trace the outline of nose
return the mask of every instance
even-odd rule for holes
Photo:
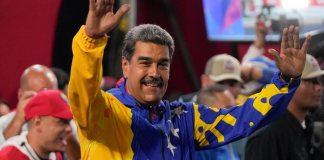
[[[149,74],[148,72],[149,76],[155,77],[159,75],[158,72],[158,66],[156,64],[152,64],[149,69]]]

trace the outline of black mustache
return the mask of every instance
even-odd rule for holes
[[[143,84],[151,84],[156,85],[160,87],[163,86],[164,83],[161,77],[145,77],[143,80],[142,78],[140,82]]]

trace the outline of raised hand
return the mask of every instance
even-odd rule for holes
[[[300,49],[299,34],[299,28],[294,26],[290,26],[288,30],[286,27],[283,31],[282,37],[280,55],[276,50],[272,49],[269,49],[269,53],[271,53],[274,57],[277,66],[281,72],[283,76],[290,78],[295,78],[301,76],[305,64],[306,54],[310,43],[311,37],[310,35],[307,36],[301,48]]]
[[[89,36],[93,38],[98,38],[103,36],[114,28],[119,22],[122,18],[122,17],[129,9],[129,5],[127,4],[122,5],[114,15],[113,10],[113,8],[114,0],[89,0],[89,10],[86,22],[85,33]]]
[[[4,129],[3,134],[4,138],[7,139],[11,137],[19,134],[23,125],[25,122],[25,114],[24,109],[33,96],[37,94],[35,91],[25,91],[22,93],[22,97],[19,100],[17,107],[16,113],[13,119],[7,127],[7,128]]]
[[[37,92],[33,91],[25,91],[22,93],[22,97],[20,98],[18,103],[17,106],[16,114],[16,118],[18,118],[22,123],[25,122],[25,114],[24,110],[26,106],[31,99],[31,98],[37,94]]]
[[[260,13],[257,17],[255,27],[256,38],[253,44],[254,44],[255,47],[260,49],[262,48],[263,50],[266,39],[266,36],[268,33],[270,29],[268,25],[267,26],[268,21],[267,23],[264,19],[262,21],[261,15]]]

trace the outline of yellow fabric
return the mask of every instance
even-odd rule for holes
[[[267,114],[272,107],[270,104],[269,100],[270,100],[272,96],[274,96],[278,94],[284,93],[288,93],[288,86],[284,87],[279,90],[274,84],[269,84],[263,89],[262,90],[259,94],[264,96],[260,96],[256,97],[256,98],[253,104],[253,107],[258,111],[264,116]],[[263,102],[262,99],[265,99],[266,101],[267,102]]]
[[[239,94],[235,100],[236,104],[238,104],[238,106],[240,106],[247,100],[248,96],[241,94]]]
[[[115,97],[110,94],[100,90],[100,82],[102,78],[102,67],[103,49],[107,42],[107,37],[97,39],[93,39],[87,36],[84,32],[84,27],[83,25],[74,38],[72,47],[74,55],[72,63],[72,67],[68,95],[75,122],[78,128],[78,134],[80,142],[81,152],[81,156],[83,160],[106,160],[110,159],[119,160],[132,159],[134,154],[131,147],[133,136],[131,129],[131,121],[132,115],[131,110],[118,101]]]
[[[224,142],[224,136],[215,128],[216,126],[224,116],[225,115],[219,115],[216,119],[212,124],[207,124],[199,117],[201,116],[199,111],[198,110],[198,104],[194,104],[195,122],[195,139],[199,142],[199,146],[205,146],[209,145],[209,143],[206,139],[205,135],[207,131],[211,131],[217,138],[218,142]],[[218,112],[218,109],[213,108],[209,108],[212,110],[210,111]],[[201,129],[202,131],[200,132],[197,130]]]
[[[252,95],[248,98],[250,101],[232,108],[230,108],[231,111],[224,109],[222,114],[221,110],[209,108],[209,112],[203,111],[201,107],[199,112],[199,105],[194,104],[194,135],[195,139],[200,147],[204,147],[210,145],[209,139],[208,141],[206,136],[211,137],[210,133],[216,138],[218,143],[224,142],[228,141],[228,137],[233,138],[230,136],[242,136],[230,131],[231,130],[235,130],[240,128],[240,127],[245,129],[247,134],[249,129],[255,125],[253,121],[258,121],[266,116],[273,107],[270,103],[270,101],[274,96],[283,95],[288,93],[288,84],[280,89],[277,88],[275,84],[270,84],[263,88],[263,89],[260,93]],[[219,113],[218,117],[212,116],[211,112]],[[238,117],[242,117],[240,121],[237,120]],[[226,131],[217,129],[222,128],[228,131]],[[202,117],[207,118],[203,121]],[[236,111],[240,109],[242,111]]]

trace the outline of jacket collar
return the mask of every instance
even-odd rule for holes
[[[114,96],[125,105],[130,108],[132,108],[141,112],[141,113],[145,113],[140,111],[147,110],[147,111],[153,109],[159,116],[159,120],[156,125],[166,136],[169,135],[171,127],[171,119],[170,104],[166,101],[160,101],[159,105],[153,106],[147,106],[138,102],[135,98],[128,94],[126,88],[125,89],[126,80],[125,78],[121,78],[117,83],[116,88],[114,88],[107,91],[112,94]]]
[[[113,95],[125,105],[131,108],[135,107],[136,106],[145,109],[159,108],[163,107],[164,109],[164,105],[163,101],[160,101],[159,105],[153,106],[149,106],[142,104],[136,100],[133,96],[129,95],[126,88],[126,80],[123,76],[117,83],[115,88],[109,90],[107,91]]]

